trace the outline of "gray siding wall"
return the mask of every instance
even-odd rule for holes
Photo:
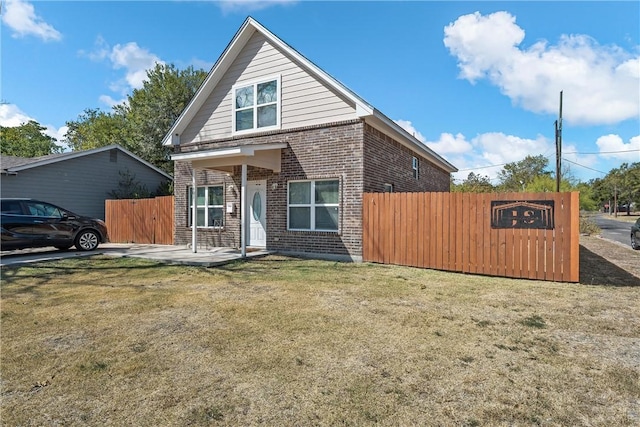
[[[337,122],[356,118],[355,107],[320,83],[283,53],[268,43],[264,36],[256,32],[217,85],[203,106],[181,136],[181,144],[204,142],[232,136],[232,88],[235,84],[272,76],[281,75],[281,129],[283,130],[333,122]]]
[[[119,172],[128,170],[135,175],[135,179],[146,186],[151,193],[155,193],[159,185],[167,181],[165,177],[154,170],[142,164],[135,159],[118,150],[116,161],[112,161],[110,151],[101,152],[22,171],[15,175],[1,175],[0,180],[0,193],[3,198],[14,197],[34,198],[55,204],[81,215],[104,219],[105,215],[105,200],[110,198],[108,193],[117,189],[121,178]]]

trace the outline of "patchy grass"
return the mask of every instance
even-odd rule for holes
[[[640,421],[640,300],[638,287],[566,284],[472,276],[392,266],[340,263],[272,257],[210,269],[162,265],[144,260],[100,258],[68,260],[1,270],[2,325],[1,380],[3,425],[462,425],[638,425]]]

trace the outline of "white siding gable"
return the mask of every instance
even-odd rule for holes
[[[232,86],[265,78],[281,76],[281,129],[290,129],[306,126],[352,119],[357,117],[355,104],[334,92],[291,59],[283,52],[272,46],[261,33],[256,31],[252,36],[208,97],[200,109],[182,133],[180,143],[193,143],[209,141],[232,136]]]

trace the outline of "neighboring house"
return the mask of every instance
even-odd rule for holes
[[[95,149],[48,155],[34,158],[27,158],[7,156],[0,156],[0,194],[2,198],[15,197],[37,199],[55,204],[78,214],[103,219],[105,218],[105,199],[112,199],[110,193],[120,190],[119,184],[125,175],[134,176],[136,181],[147,188],[151,193],[155,193],[161,185],[165,185],[173,179],[170,175],[128,151],[118,145],[111,145]]]
[[[165,137],[163,144],[174,146],[175,243],[214,246],[240,247],[244,255],[247,246],[264,247],[272,251],[356,260],[362,259],[362,201],[364,192],[396,191],[400,192],[449,191],[451,173],[457,169],[395,123],[255,21],[248,17],[222,54],[193,98]],[[194,185],[197,189],[195,216],[191,202]],[[196,230],[190,226],[195,220]]]

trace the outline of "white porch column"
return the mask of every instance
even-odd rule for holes
[[[242,162],[241,183],[241,204],[240,208],[241,210],[240,220],[241,224],[240,228],[241,236],[241,255],[243,258],[246,257],[246,207],[246,198],[247,176],[247,164]]]
[[[192,202],[192,237],[192,252],[197,254],[197,198],[196,175],[196,170],[192,165],[192,190],[191,188],[192,196],[191,198]]]

